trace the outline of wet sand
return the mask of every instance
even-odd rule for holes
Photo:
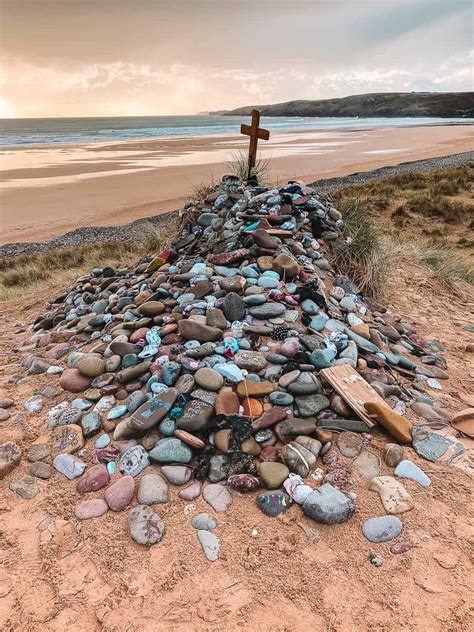
[[[193,194],[193,188],[233,171],[228,162],[238,153],[246,150],[248,140],[241,137],[197,137],[185,139],[163,139],[0,150],[0,244],[47,239],[78,227],[117,225],[178,208]],[[474,146],[474,125],[440,125],[408,128],[386,128],[374,130],[309,132],[273,134],[269,142],[259,142],[260,158],[268,162],[268,177],[273,183],[282,184],[289,179],[301,179],[307,182],[369,170],[384,166],[471,150]]]

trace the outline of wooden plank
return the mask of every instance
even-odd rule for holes
[[[373,427],[375,423],[364,408],[365,402],[376,402],[389,407],[383,399],[361,375],[350,366],[346,364],[328,368],[320,371],[319,375],[326,379],[353,410],[369,427]]]

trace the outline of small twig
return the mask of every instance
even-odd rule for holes
[[[223,590],[227,590],[227,589],[232,587],[238,584],[242,583],[242,580],[241,580],[234,582],[223,588]]]

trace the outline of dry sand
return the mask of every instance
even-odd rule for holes
[[[184,139],[165,139],[4,150],[0,152],[0,244],[47,239],[78,227],[124,224],[139,218],[179,208],[192,193],[192,188],[230,171],[228,162],[235,153],[246,149],[247,140],[242,137],[201,137]],[[269,161],[269,177],[273,182],[283,183],[292,178],[311,182],[317,179],[339,176],[402,162],[446,155],[471,150],[474,145],[474,127],[467,125],[440,125],[427,127],[387,128],[374,130],[274,133],[268,143],[260,142],[260,157]]]
[[[0,483],[0,629],[9,632],[64,632],[125,632],[254,632],[434,632],[469,632],[474,626],[472,607],[473,576],[469,558],[474,540],[474,516],[472,502],[472,478],[456,466],[442,466],[419,459],[411,449],[406,451],[431,476],[434,485],[425,489],[410,481],[403,481],[415,501],[415,509],[403,515],[404,531],[399,539],[412,538],[415,548],[398,556],[389,552],[390,543],[377,545],[365,541],[359,527],[367,517],[384,514],[377,494],[369,491],[367,481],[356,486],[359,496],[356,515],[343,525],[323,526],[304,518],[297,505],[277,520],[266,517],[256,508],[254,497],[236,497],[228,513],[218,516],[217,534],[222,540],[221,559],[213,564],[206,561],[190,523],[194,513],[211,510],[201,498],[189,504],[179,499],[174,487],[169,504],[157,506],[167,526],[163,541],[149,550],[134,543],[127,532],[127,514],[109,512],[101,518],[80,523],[73,515],[79,499],[74,483],[55,473],[49,481],[37,481],[42,491],[31,501],[22,500],[7,488],[11,480],[28,473],[26,460]],[[442,402],[454,411],[474,405],[472,381],[468,374],[465,346],[474,336],[463,329],[472,314],[472,301],[461,295],[455,299],[422,268],[408,263],[397,271],[387,291],[392,307],[413,322],[420,334],[435,337],[444,345],[450,368],[450,382],[443,381]],[[20,372],[19,365],[26,352],[14,351],[24,336],[11,334],[19,318],[28,322],[43,310],[44,302],[61,291],[58,286],[23,300],[5,304],[0,321],[0,389],[19,403],[37,391],[59,379],[40,374],[19,386],[7,384],[7,376]],[[9,420],[0,424],[0,442],[16,440],[25,452],[29,445],[46,434],[45,414],[30,415],[18,404]],[[374,449],[380,454],[387,439],[374,430]],[[383,565],[378,569],[367,560],[371,552],[383,558]],[[311,541],[300,524],[316,529],[320,538]],[[62,399],[61,395],[48,399],[48,409]]]

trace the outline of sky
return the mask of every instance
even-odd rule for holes
[[[473,40],[474,4],[471,0],[61,0],[0,0],[0,117],[136,116],[185,114],[298,99],[330,98],[370,92],[411,91],[473,91],[474,44]]]

